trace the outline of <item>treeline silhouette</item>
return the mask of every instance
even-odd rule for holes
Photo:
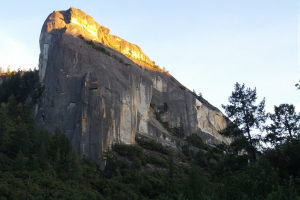
[[[34,106],[43,90],[38,79],[38,71],[28,71],[15,73],[1,78],[0,87],[0,200],[39,199],[55,200],[59,199],[139,200],[147,199],[170,200],[300,200],[300,164],[299,113],[296,113],[293,105],[283,104],[275,107],[274,113],[264,113],[264,100],[257,102],[256,90],[237,83],[229,99],[229,104],[223,106],[232,123],[224,130],[222,134],[232,137],[231,145],[220,145],[213,147],[204,143],[199,136],[193,134],[185,139],[186,144],[182,146],[182,151],[175,151],[154,141],[143,138],[136,138],[137,144],[131,145],[117,144],[105,152],[106,165],[105,169],[100,170],[99,166],[88,161],[74,153],[67,138],[59,129],[52,133],[38,127],[35,123],[32,112]]]

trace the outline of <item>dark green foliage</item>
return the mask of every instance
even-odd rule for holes
[[[150,139],[148,139],[136,138],[137,143],[142,147],[146,149],[155,151],[168,155],[172,154],[171,153],[171,152],[169,148],[162,145],[162,144]]]
[[[275,145],[279,144],[287,140],[290,140],[294,138],[299,138],[300,136],[300,114],[295,112],[295,108],[294,105],[286,104],[282,104],[274,107],[274,114],[269,114],[269,117],[272,123],[265,128],[268,133],[266,137],[265,138],[266,141],[271,143]]]
[[[0,111],[2,118],[0,136],[6,140],[0,140],[1,145],[0,160],[0,197],[10,199],[43,199],[47,198],[52,199],[89,199],[88,196],[92,199],[98,199],[99,194],[91,190],[87,187],[75,182],[81,178],[80,167],[80,160],[71,150],[68,140],[63,134],[58,131],[52,136],[48,133],[36,128],[30,114],[28,106],[16,102],[13,98],[9,98],[7,102],[1,102]]]
[[[186,137],[186,141],[192,145],[198,148],[203,149],[207,149],[207,146],[206,145],[202,140],[197,134],[191,134],[191,135]]]
[[[287,179],[292,175],[294,177],[300,178],[300,140],[298,139],[293,139],[283,144],[277,146],[273,149],[270,149],[265,152],[265,156],[278,171],[281,177]]]
[[[171,155],[171,150],[164,147],[162,145],[151,140],[141,140],[140,138],[139,143],[143,148],[139,146],[135,145],[115,144],[113,147],[111,152],[108,152],[108,163],[110,166],[106,169],[110,170],[113,169],[113,171],[120,170],[127,168],[139,169],[146,166],[148,164],[154,165],[155,167],[162,168],[168,168],[169,166],[165,155]],[[122,159],[121,159],[117,157],[122,155]],[[113,153],[117,153],[118,155],[115,154]]]
[[[232,120],[233,124],[237,127],[239,131],[233,131],[231,130],[227,131],[231,137],[232,137],[236,140],[247,142],[243,146],[252,157],[253,160],[256,160],[256,145],[260,142],[258,138],[253,135],[252,130],[255,128],[262,129],[262,123],[264,123],[266,117],[264,109],[265,105],[265,101],[264,99],[256,105],[257,96],[256,95],[256,88],[254,89],[248,88],[243,84],[236,83],[234,90],[229,98],[229,105],[222,105],[228,117]]]
[[[3,77],[3,82],[0,86],[0,102],[3,102],[8,101],[8,97],[14,96],[16,101],[18,102],[22,102],[22,103],[29,98],[33,102],[31,103],[36,103],[37,98],[38,99],[42,92],[42,88],[39,82],[38,71],[36,70],[34,71],[30,71],[26,72],[18,71],[17,73],[7,76]]]
[[[173,135],[177,137],[182,138],[184,137],[184,131],[182,125],[178,127],[168,128],[167,130],[173,134]]]
[[[105,155],[107,165],[104,171],[100,170],[98,166],[80,157],[74,153],[68,140],[62,132],[57,130],[52,134],[44,130],[37,128],[31,114],[30,94],[11,93],[0,102],[0,200],[39,199],[55,200],[60,199],[85,200],[147,200],[151,199],[162,200],[283,200],[299,200],[300,176],[300,142],[298,138],[288,140],[263,153],[256,162],[248,163],[247,155],[238,155],[232,152],[223,154],[228,151],[226,145],[215,148],[205,146],[200,138],[196,134],[188,137],[187,156],[174,151],[152,140],[137,137],[137,145],[126,145],[122,144],[114,145]],[[190,151],[191,146],[197,147],[198,152]],[[7,91],[9,83],[3,90]],[[8,94],[6,91],[0,94]]]
[[[145,159],[146,159],[146,162],[150,164],[154,165],[158,167],[164,168],[168,168],[169,167],[168,163],[165,159],[160,156],[155,155],[151,154],[148,154]]]
[[[272,191],[274,186],[278,183],[278,178],[276,173],[271,167],[268,163],[262,160],[259,162],[251,164],[242,170],[238,171],[229,172],[225,174],[221,177],[221,182],[225,185],[219,185],[219,190],[223,191],[220,196],[220,199],[237,200],[241,199],[241,197],[245,199],[264,199],[265,196]]]
[[[207,195],[204,193],[208,192],[209,182],[207,179],[207,176],[203,173],[201,168],[198,166],[194,164],[192,164],[189,174],[188,173],[188,178],[186,191],[186,195],[188,198],[189,199],[193,200],[200,199]]]
[[[114,160],[114,162],[119,162],[118,164],[116,163],[115,164],[119,165],[120,168],[125,168],[130,166],[133,168],[140,169],[145,159],[142,148],[136,145],[135,145],[116,144],[112,147],[113,151],[126,158],[130,160],[131,162],[132,163],[121,162],[117,159]],[[111,159],[110,162],[112,161]]]
[[[134,145],[117,144],[113,146],[113,150],[117,152],[119,154],[123,156],[125,156],[129,158],[133,158],[136,157],[141,159],[142,155],[142,151],[143,151],[141,147]]]

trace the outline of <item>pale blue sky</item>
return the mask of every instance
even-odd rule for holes
[[[292,103],[298,106],[300,112],[300,91],[296,91],[294,85],[300,77],[298,41],[299,33],[299,0],[165,0],[84,0],[57,0],[45,1],[31,0],[25,1],[11,0],[0,2],[0,67],[5,68],[9,65],[13,68],[22,68],[37,67],[38,61],[39,47],[38,43],[40,31],[43,23],[47,16],[54,10],[65,10],[71,6],[81,9],[93,17],[100,24],[110,28],[112,33],[140,46],[149,57],[162,67],[166,68],[176,78],[189,88],[202,93],[205,98],[214,105],[220,108],[222,103],[226,104],[235,82],[245,83],[249,86],[257,87],[259,99],[265,96],[268,110],[281,103]]]

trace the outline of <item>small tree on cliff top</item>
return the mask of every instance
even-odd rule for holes
[[[229,118],[230,118],[234,125],[238,127],[238,132],[236,128],[232,133],[229,129],[228,135],[232,137],[236,141],[243,142],[243,148],[252,156],[253,160],[256,160],[256,147],[260,140],[253,134],[253,129],[257,128],[258,129],[262,129],[262,125],[265,121],[266,118],[264,109],[265,105],[265,101],[264,99],[256,105],[257,98],[256,93],[256,88],[252,89],[244,86],[246,85],[237,83],[236,82],[234,90],[229,98],[229,105],[221,105],[225,110],[225,112]]]

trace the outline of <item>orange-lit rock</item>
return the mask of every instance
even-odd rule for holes
[[[82,11],[71,7],[68,11],[55,11],[49,16],[44,25],[43,31],[49,33],[53,31],[63,30],[65,33],[70,34],[76,36],[80,36],[87,40],[91,40],[105,45],[123,54],[136,63],[141,66],[150,69],[163,72],[164,71],[155,64],[148,56],[144,54],[140,47],[125,40],[117,36],[109,34],[110,30],[104,26],[100,26],[93,18]]]

